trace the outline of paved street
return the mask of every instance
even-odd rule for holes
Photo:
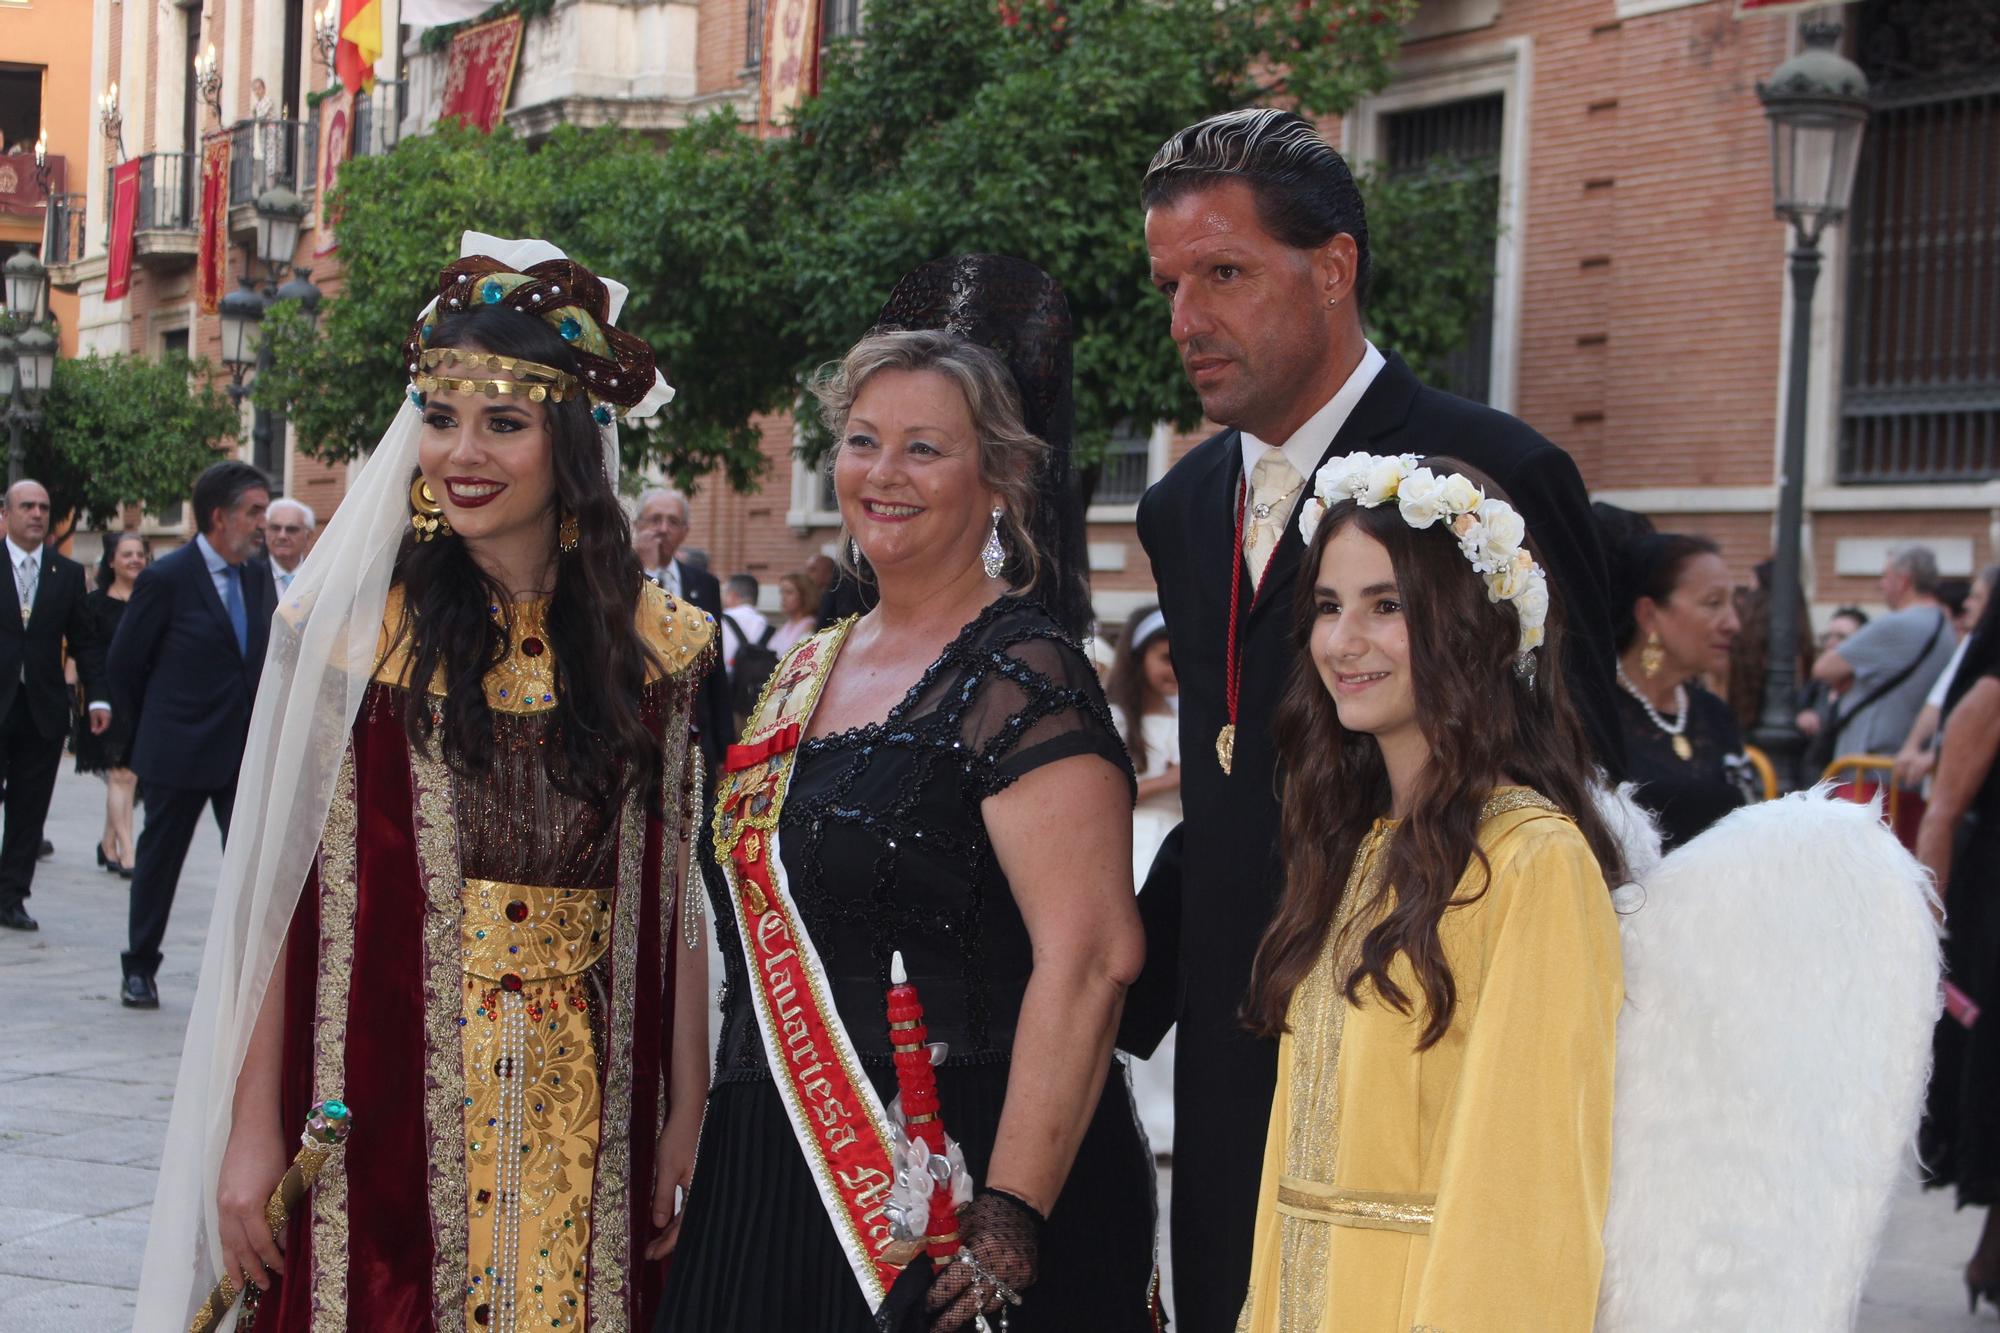
[[[101,785],[65,771],[48,824],[57,856],[41,866],[31,907],[44,928],[32,936],[0,931],[0,1012],[11,1016],[0,1051],[0,1330],[58,1328],[79,1333],[109,1333],[129,1326],[154,1178],[219,855],[212,823],[205,827],[189,858],[160,976],[164,1008],[152,1014],[125,1011],[117,1005],[118,958],[125,923],[125,882],[96,869],[92,849],[101,824]],[[1874,1276],[1859,1327],[1865,1333],[1941,1333],[2000,1328],[1991,1309],[1968,1321],[1957,1273],[1977,1234],[1978,1216],[1953,1212],[1947,1199],[1909,1187],[1901,1192],[1889,1242]]]

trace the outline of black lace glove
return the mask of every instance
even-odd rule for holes
[[[927,1302],[933,1333],[948,1333],[968,1327],[978,1315],[997,1313],[1020,1303],[1020,1294],[1036,1280],[1039,1266],[1039,1248],[1045,1219],[1026,1202],[1006,1192],[986,1187],[958,1214],[962,1256],[945,1266],[929,1291]]]

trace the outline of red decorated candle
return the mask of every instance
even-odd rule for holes
[[[931,1061],[922,1004],[916,988],[910,983],[899,951],[892,956],[891,985],[887,993],[887,1015],[895,1068],[906,1124],[911,1136],[925,1143],[931,1153],[942,1158],[947,1152],[948,1140],[942,1125],[934,1066]],[[930,1199],[927,1250],[935,1262],[955,1257],[960,1244],[950,1184],[934,1181]]]

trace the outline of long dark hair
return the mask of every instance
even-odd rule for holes
[[[556,745],[545,746],[546,772],[559,791],[596,803],[616,803],[636,784],[655,785],[661,746],[642,718],[639,700],[652,655],[634,626],[642,576],[627,519],[603,467],[599,438],[587,398],[577,393],[560,402],[544,402],[551,441],[557,506],[577,519],[577,549],[558,555],[546,629],[554,660]],[[397,633],[408,638],[413,686],[419,692],[442,671],[447,686],[440,721],[427,706],[409,708],[405,728],[413,743],[426,746],[440,729],[443,757],[459,772],[484,771],[494,753],[493,724],[482,681],[509,650],[509,636],[488,608],[508,605],[508,592],[478,566],[462,540],[452,536],[419,543],[411,533],[398,552],[395,578],[405,589],[404,620]],[[524,358],[576,374],[577,362],[557,332],[541,319],[499,306],[479,306],[439,320],[429,347],[475,347],[497,355]]]
[[[1373,819],[1391,813],[1390,784],[1375,737],[1345,730],[1310,653],[1310,641],[1318,610],[1317,575],[1328,541],[1352,524],[1383,544],[1391,555],[1408,629],[1414,695],[1430,756],[1385,860],[1379,886],[1355,919],[1375,922],[1362,939],[1359,964],[1343,982],[1347,998],[1357,1003],[1364,983],[1400,1012],[1411,1012],[1411,998],[1389,973],[1396,956],[1406,957],[1423,995],[1427,1019],[1417,1049],[1426,1049],[1447,1033],[1456,1004],[1456,987],[1440,942],[1440,923],[1448,907],[1479,897],[1453,898],[1472,863],[1491,873],[1477,839],[1482,807],[1493,790],[1507,779],[1532,787],[1575,821],[1611,885],[1620,882],[1621,853],[1590,798],[1589,746],[1563,680],[1561,608],[1553,604],[1531,683],[1515,670],[1520,625],[1511,603],[1490,603],[1484,586],[1443,526],[1412,529],[1392,504],[1368,510],[1347,499],[1329,509],[1308,548],[1296,597],[1294,670],[1273,722],[1284,783],[1281,826],[1287,873],[1283,894],[1254,962],[1245,1016],[1251,1029],[1266,1037],[1283,1032],[1290,996],[1308,974],[1327,939],[1361,843]],[[1425,463],[1436,473],[1462,472],[1497,500],[1500,490],[1464,464],[1433,458]]]
[[[150,564],[150,544],[143,535],[135,531],[123,530],[106,534],[95,577],[95,587],[101,591],[109,590],[116,582],[115,562],[119,546],[127,540],[138,541]]]
[[[1164,626],[1142,639],[1137,638],[1140,626],[1159,609],[1154,605],[1139,607],[1126,622],[1104,688],[1107,703],[1120,709],[1126,719],[1124,740],[1135,770],[1146,769],[1148,751],[1144,740],[1143,725],[1150,685],[1145,676],[1143,656],[1150,643],[1167,636]]]

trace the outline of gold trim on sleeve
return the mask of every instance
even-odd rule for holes
[[[1317,1181],[1281,1176],[1276,1196],[1279,1214],[1341,1226],[1399,1231],[1417,1234],[1429,1233],[1435,1214],[1435,1195],[1358,1190],[1341,1190]]]

